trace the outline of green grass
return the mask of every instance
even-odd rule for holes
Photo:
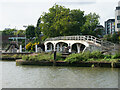
[[[19,55],[17,54],[12,55],[6,54],[7,55],[2,55],[2,58],[22,58],[22,55],[20,53]]]
[[[62,54],[58,53],[57,52],[56,61],[63,61],[71,63],[76,62],[82,62],[80,61],[89,62],[118,62],[116,61],[120,60],[119,56],[120,54],[118,53],[117,53],[114,55],[105,55],[98,51],[95,51],[91,53],[90,52],[80,53],[75,54],[71,54],[65,59],[62,58]],[[33,56],[25,55],[21,58],[24,60],[29,61],[53,61],[54,59],[54,55],[50,53],[40,53],[40,54]]]

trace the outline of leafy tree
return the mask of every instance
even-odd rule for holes
[[[25,30],[18,30],[16,34],[19,35],[25,35]]]
[[[86,17],[86,21],[82,29],[82,34],[85,35],[90,35],[97,36],[96,32],[98,31],[94,31],[97,26],[97,25],[101,24],[99,22],[99,17],[100,19],[99,15],[98,15],[95,13],[91,13],[85,16]],[[102,31],[100,30],[98,34]]]
[[[16,35],[17,30],[15,29],[10,29],[6,30],[3,30],[2,35]]]
[[[41,33],[39,25],[41,24],[41,17],[40,17],[37,22],[37,27],[36,25],[35,31],[36,41],[40,40],[40,37]]]
[[[65,8],[64,6],[55,5],[51,8],[50,8],[48,13],[44,13],[41,17],[41,22],[43,22],[39,24],[38,22],[40,29],[41,27],[41,30],[45,36],[46,37],[50,37],[63,36],[72,35],[76,35],[81,33],[81,29],[85,22],[84,11],[79,10],[81,9],[76,10],[78,9],[74,10],[70,10],[69,8]]]
[[[29,39],[33,39],[31,38],[35,37],[35,27],[32,25],[31,25],[27,27],[26,30],[26,37]]]
[[[120,43],[120,38],[119,40],[120,35],[119,31],[118,33],[110,34],[104,36],[104,40],[111,41],[109,42],[118,43],[116,44]]]

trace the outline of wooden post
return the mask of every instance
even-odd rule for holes
[[[53,66],[57,65],[56,64],[56,51],[54,51],[54,57]]]

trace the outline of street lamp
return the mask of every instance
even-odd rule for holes
[[[26,50],[26,32],[25,34],[25,52]],[[23,26],[26,30],[27,26],[26,25]]]

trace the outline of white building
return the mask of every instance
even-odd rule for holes
[[[120,31],[120,0],[118,3],[118,7],[116,7],[115,14],[115,30],[116,32]]]

